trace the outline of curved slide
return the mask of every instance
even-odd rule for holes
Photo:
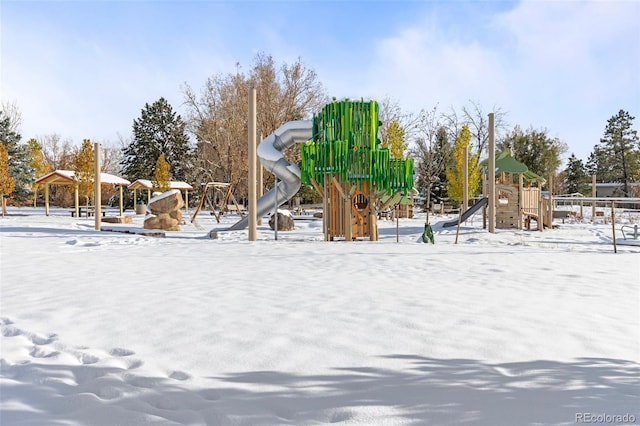
[[[279,181],[275,187],[257,200],[256,214],[258,219],[271,211],[275,211],[276,196],[279,207],[290,199],[298,192],[301,185],[300,178],[301,173],[299,167],[284,158],[283,152],[295,143],[304,143],[312,138],[312,120],[300,120],[285,123],[261,142],[257,149],[257,155],[263,167],[277,177]],[[227,229],[229,230],[241,230],[248,226],[249,216],[245,217]]]
[[[482,207],[488,204],[488,198],[485,197],[481,199],[473,205],[466,210],[462,215],[460,222],[464,222],[470,217],[478,210]],[[458,219],[456,219],[451,221],[443,223],[442,227],[450,227],[458,225]]]

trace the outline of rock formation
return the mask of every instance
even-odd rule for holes
[[[170,190],[152,198],[149,203],[148,207],[151,212],[151,216],[145,219],[144,224],[144,229],[160,229],[168,231],[180,231],[179,225],[182,221],[182,214],[180,209],[185,205],[179,190]]]

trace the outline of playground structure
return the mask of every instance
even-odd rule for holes
[[[257,156],[265,169],[276,176],[276,186],[257,200],[255,210],[249,214],[233,225],[227,230],[239,230],[248,227],[251,216],[257,219],[270,212],[274,212],[277,208],[293,197],[298,191],[301,185],[299,167],[284,158],[283,152],[294,144],[307,142],[312,137],[312,122],[308,120],[286,122],[260,143],[257,149]]]
[[[231,212],[230,203],[231,202],[235,208],[233,210],[243,216],[244,214],[244,209],[237,201],[232,192],[232,186],[230,183],[222,182],[208,182],[202,184],[202,191],[199,204],[191,218],[191,224],[195,221],[198,214],[207,203],[206,207],[208,207],[218,223],[220,223],[220,219],[224,212]]]
[[[504,151],[495,158],[495,197],[494,201],[495,211],[495,228],[500,229],[517,229],[530,228],[530,220],[535,220],[540,231],[543,226],[551,227],[550,203],[542,195],[542,186],[547,180],[530,171],[526,165],[515,160],[508,151]],[[483,178],[483,197],[487,197],[488,178],[487,171],[488,159],[479,164],[484,169]]]
[[[377,208],[380,197],[386,194],[396,198],[395,194],[399,193],[405,196],[413,189],[413,159],[391,159],[389,149],[380,147],[378,136],[378,105],[376,101],[360,102],[346,100],[327,104],[313,119],[313,139],[301,146],[301,178],[303,183],[312,185],[323,197],[323,229],[326,242],[341,239],[349,241],[364,237],[374,242],[378,239],[377,218]]]
[[[376,206],[382,194],[407,193],[413,188],[413,159],[391,159],[389,149],[379,147],[378,130],[378,104],[374,101],[354,102],[346,100],[329,103],[313,119],[287,122],[258,144],[257,156],[265,169],[275,175],[276,183],[272,189],[256,201],[255,211],[231,226],[228,230],[239,230],[248,227],[252,216],[259,218],[275,210],[294,196],[303,182],[312,185],[323,197],[323,230],[327,241],[342,239],[349,241],[359,238],[368,238],[373,241],[378,239]],[[296,143],[301,144],[301,162],[299,167],[284,158],[283,152]]]

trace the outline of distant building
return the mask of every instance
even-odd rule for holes
[[[640,183],[629,183],[628,186],[630,194],[625,195],[623,191],[624,185],[623,183],[596,183],[596,197],[640,197]],[[589,184],[590,189],[593,184]],[[586,196],[590,196],[590,194],[585,194]]]

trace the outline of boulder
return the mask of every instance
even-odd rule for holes
[[[179,225],[182,221],[182,214],[180,210],[184,204],[180,191],[176,190],[171,190],[154,197],[150,200],[149,205],[152,215],[145,219],[144,224],[144,229],[160,229],[168,231],[180,231]]]
[[[152,214],[164,213],[168,213],[179,210],[184,206],[184,202],[182,198],[181,194],[179,190],[170,190],[152,198],[149,203],[149,208]]]
[[[278,211],[277,216],[278,214],[278,231],[290,231],[294,229],[294,222],[293,218],[290,213],[286,212]],[[269,225],[271,229],[275,229],[275,215],[272,215],[269,220]]]

